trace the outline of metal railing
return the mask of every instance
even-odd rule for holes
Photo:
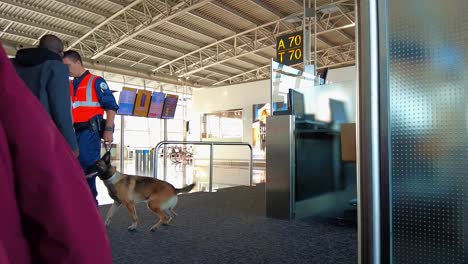
[[[177,145],[205,145],[210,146],[209,184],[209,192],[212,192],[213,188],[213,158],[214,146],[247,146],[250,150],[249,173],[249,183],[252,187],[253,179],[253,151],[252,147],[249,143],[239,142],[214,142],[192,141],[161,141],[155,146],[153,158],[153,177],[157,178],[158,170],[159,147],[170,144]],[[167,151],[164,151],[164,181],[167,176],[167,166],[166,162],[167,158]]]

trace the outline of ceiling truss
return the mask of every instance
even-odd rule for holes
[[[344,45],[321,50],[317,52],[318,56],[317,61],[319,65],[318,69],[328,68],[332,68],[354,64],[355,58],[355,43],[351,43]],[[213,84],[214,85],[223,85],[262,79],[270,78],[271,72],[270,67],[272,63],[268,63],[255,69],[227,78]],[[339,60],[338,57],[340,62],[335,62]],[[301,65],[295,65],[298,66],[303,66]]]
[[[221,0],[104,0],[100,3],[86,0],[2,0],[0,6],[0,37],[20,46],[36,45],[41,37],[46,34],[55,34],[64,39],[68,49],[78,49],[88,61],[120,67],[124,67],[135,72],[140,71],[157,76],[163,76],[193,85],[219,85],[266,78],[269,74],[269,62],[273,56],[277,36],[301,29],[302,13],[302,0],[284,0],[284,4],[295,6],[297,12],[292,13],[276,6],[278,1],[268,0],[243,0],[239,1]],[[354,0],[321,0],[318,8],[317,39],[319,48],[317,62],[320,67],[334,67],[353,64],[355,59],[354,33],[351,29],[355,26]],[[241,2],[257,7],[255,14],[242,7]],[[159,38],[173,39],[179,43],[187,43],[175,45],[159,40]],[[223,20],[223,16],[235,16],[241,22]],[[265,17],[276,17],[275,20],[265,21],[263,17],[257,15],[260,11],[265,13]],[[321,12],[322,8],[335,6],[336,12]],[[225,30],[216,34],[206,29],[211,27]],[[200,26],[191,25],[191,21],[204,24]],[[63,11],[71,9],[81,14]],[[52,6],[49,2],[57,3]]]

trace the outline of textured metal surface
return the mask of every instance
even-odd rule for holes
[[[419,0],[389,0],[389,42],[390,64],[389,75],[391,155],[392,247],[393,263],[431,264],[468,263],[467,247],[468,225],[468,172],[467,95],[468,83],[466,78],[468,43],[468,21],[466,17],[468,10],[467,0],[442,1],[438,0],[425,0],[423,6]]]
[[[266,212],[268,217],[283,219],[290,219],[294,218],[294,213],[295,195],[294,191],[295,173],[295,153],[294,130],[295,125],[294,116],[286,115],[281,116],[272,116],[267,119],[266,125],[268,133],[266,135],[266,166]]]
[[[239,19],[239,17],[232,13],[227,11],[218,5],[212,3],[212,4],[202,7],[199,11],[211,17],[218,19],[222,22],[227,23],[232,23],[232,21],[236,21],[235,25],[233,25],[241,30],[245,30],[255,25],[250,22],[242,19]]]

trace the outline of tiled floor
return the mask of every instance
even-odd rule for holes
[[[196,182],[196,187],[194,191],[209,191],[209,162],[205,161],[198,161],[193,165],[189,165],[173,164],[168,160],[167,171],[167,175],[165,180],[177,187],[181,187],[191,183]],[[237,166],[215,165],[213,169],[213,190],[221,188],[246,185],[245,186],[249,185],[249,173],[248,166]],[[128,160],[125,162],[123,172],[130,175],[153,176],[150,169],[143,171],[136,168],[134,160]],[[112,199],[108,196],[107,190],[102,181],[98,180],[97,179],[98,201],[100,205],[112,203]],[[252,180],[253,184],[259,183],[265,181],[265,168],[254,168]],[[158,166],[158,179],[164,179],[163,172],[164,172],[163,168],[164,164],[161,160]],[[120,162],[118,161],[112,163],[120,171]]]

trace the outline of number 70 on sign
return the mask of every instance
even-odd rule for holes
[[[293,61],[294,59],[296,60],[300,60],[302,57],[302,53],[301,48],[295,48],[297,49],[288,50],[287,52],[289,57],[289,61]],[[284,58],[285,53],[286,55],[286,51],[282,51],[284,52],[280,52],[277,54],[281,57],[279,59],[281,64],[282,62],[283,64]]]
[[[290,35],[282,36],[278,38],[277,51],[277,56],[280,63],[293,64],[300,61],[302,58],[302,38],[301,34]]]

